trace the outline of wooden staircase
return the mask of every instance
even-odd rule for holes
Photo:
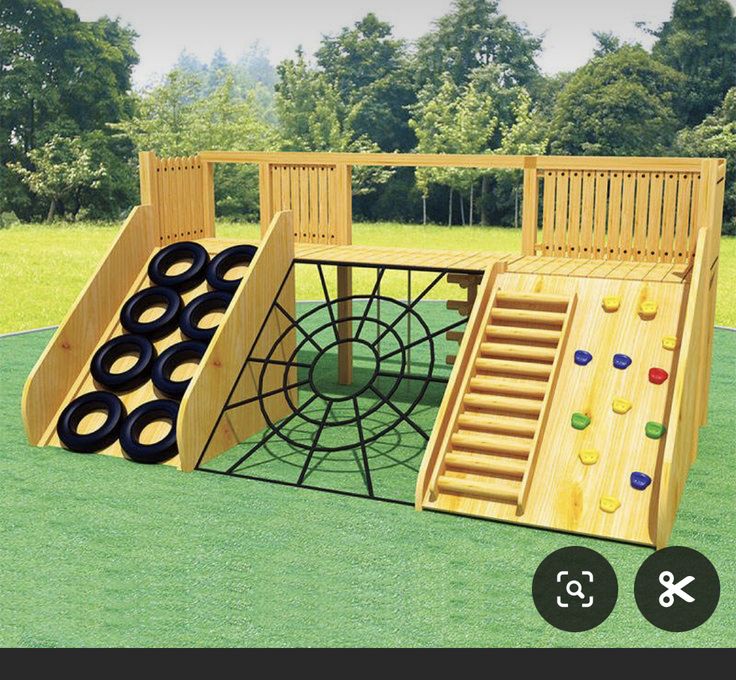
[[[474,310],[483,317],[476,320],[476,337],[470,337],[458,356],[458,372],[454,378],[461,382],[454,394],[448,390],[446,398],[456,403],[444,404],[427,451],[435,462],[429,482],[426,500],[429,508],[443,493],[462,498],[509,503],[517,506],[517,514],[522,514],[558,370],[558,363],[564,351],[569,324],[575,308],[576,297],[509,291],[498,289],[485,309]],[[428,449],[433,446],[438,448],[433,457]]]

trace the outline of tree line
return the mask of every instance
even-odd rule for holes
[[[670,17],[661,26],[639,26],[654,37],[652,50],[624,42],[610,32],[595,32],[597,46],[588,63],[573,72],[545,75],[536,63],[544,40],[500,13],[497,0],[459,0],[414,44],[395,37],[392,26],[372,13],[335,34],[324,36],[315,54],[308,56],[301,49],[274,67],[261,47],[253,45],[235,62],[219,51],[208,64],[184,52],[169,73],[153,86],[135,92],[130,78],[137,59],[134,28],[107,17],[87,23],[56,0],[18,0],[0,5],[0,213],[11,213],[24,220],[119,217],[137,202],[136,151],[153,150],[164,156],[186,156],[204,149],[528,154],[725,156],[729,161],[725,219],[733,232],[736,221],[736,18],[727,0],[674,0]],[[513,224],[519,220],[519,173],[445,168],[397,169],[361,167],[354,172],[354,214],[356,219],[473,224]],[[217,169],[216,200],[218,214],[236,219],[255,219],[258,208],[255,168],[228,166]]]

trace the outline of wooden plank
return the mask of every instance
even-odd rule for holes
[[[595,187],[595,172],[590,170],[583,173],[582,188],[582,203],[580,233],[579,248],[579,257],[588,258],[592,257],[593,241],[594,213]]]
[[[687,261],[687,247],[693,189],[693,175],[688,173],[683,173],[679,175],[677,203],[677,211],[675,227],[675,234],[673,246],[674,262],[683,262]]]
[[[329,225],[328,200],[327,192],[328,190],[328,182],[327,178],[328,172],[327,168],[321,166],[317,168],[318,182],[318,225],[319,243],[324,244],[329,243]]]
[[[606,241],[607,247],[606,251],[609,258],[615,259],[619,259],[622,212],[623,173],[618,171],[610,172],[609,179],[608,215],[607,219],[608,231]]]
[[[628,172],[624,174],[623,181],[621,215],[621,221],[619,241],[619,258],[624,260],[633,259],[634,237],[635,202],[636,192],[636,175],[632,172]]]
[[[637,173],[636,178],[636,201],[633,245],[632,254],[632,259],[639,260],[644,260],[646,257],[646,241],[648,220],[650,173]]]
[[[674,258],[675,224],[677,213],[677,206],[679,175],[673,172],[669,172],[665,174],[662,218],[660,260],[662,262],[673,262]]]
[[[569,173],[563,170],[556,173],[555,219],[553,237],[553,254],[557,256],[561,256],[565,254],[566,250],[567,230],[568,224],[568,205]]]
[[[578,257],[579,253],[580,236],[582,201],[582,182],[583,176],[581,172],[573,170],[570,173],[569,206],[568,215],[567,250],[568,256],[574,257]]]
[[[527,255],[534,255],[538,229],[539,180],[537,174],[536,157],[526,157],[524,165],[524,181],[522,211],[522,254]]]
[[[646,259],[649,261],[658,261],[660,252],[660,243],[662,223],[664,179],[664,173],[656,172],[651,175],[650,184],[650,192],[647,233],[646,242]]]
[[[606,243],[606,231],[608,211],[608,182],[609,176],[607,172],[596,172],[596,182],[594,216],[594,227],[592,245],[592,253],[594,258],[598,259],[602,259],[607,256]]]
[[[158,241],[154,228],[154,207],[147,205],[134,208],[99,266],[56,331],[25,383],[22,400],[23,419],[29,441],[38,446],[51,422],[80,372],[88,363],[101,335],[122,303],[124,298]]]
[[[259,430],[253,428],[261,426],[260,410],[255,401],[250,416],[252,427],[234,433],[226,420],[219,418],[236,384],[237,376],[290,266],[294,256],[292,216],[290,212],[281,212],[276,215],[212,340],[193,376],[190,386],[181,403],[177,425],[177,435],[181,468],[186,471],[193,470],[204,451],[203,462]]]
[[[555,213],[556,173],[552,171],[544,173],[543,186],[543,211],[542,234],[542,253],[545,255],[551,255],[553,251],[554,223]]]

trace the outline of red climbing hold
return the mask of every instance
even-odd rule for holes
[[[649,370],[649,378],[650,382],[654,384],[659,385],[665,382],[669,376],[667,372],[663,369],[654,367]]]

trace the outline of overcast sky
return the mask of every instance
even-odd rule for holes
[[[104,14],[119,16],[133,26],[140,36],[136,45],[142,61],[134,73],[137,85],[144,85],[168,70],[184,49],[207,62],[219,46],[231,58],[237,58],[251,42],[258,41],[268,49],[272,63],[291,55],[300,43],[310,55],[318,45],[322,35],[335,33],[342,27],[353,23],[370,11],[393,24],[397,36],[413,40],[428,30],[434,20],[446,13],[451,4],[451,0],[62,0],[63,4],[78,11],[83,20],[93,20]],[[624,39],[640,41],[648,47],[651,40],[634,26],[634,22],[643,21],[657,25],[669,17],[673,0],[513,0],[500,0],[501,9],[514,21],[526,24],[532,32],[546,35],[539,63],[546,73],[576,69],[588,60],[594,47],[593,30],[613,31]]]

